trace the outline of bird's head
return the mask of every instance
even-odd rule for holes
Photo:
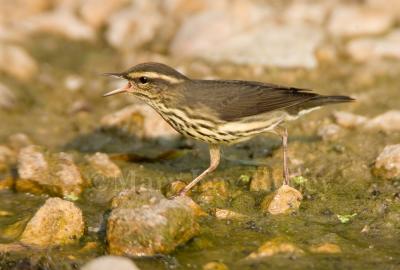
[[[111,91],[103,95],[104,97],[122,93],[130,93],[146,101],[160,98],[172,86],[185,82],[188,78],[172,68],[166,65],[159,63],[151,63],[144,63],[136,65],[124,72],[120,73],[105,73],[105,75],[126,79],[128,81],[126,85],[121,88]]]

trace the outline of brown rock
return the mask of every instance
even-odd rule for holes
[[[0,109],[10,109],[14,108],[16,102],[16,98],[13,92],[5,85],[0,83]]]
[[[85,21],[91,26],[96,29],[98,29],[106,24],[107,20],[111,17],[113,13],[122,7],[129,1],[125,0],[115,0],[111,1],[105,0],[87,0],[83,1],[79,11],[84,21]]]
[[[246,259],[256,260],[265,258],[280,254],[284,254],[290,257],[295,257],[300,256],[304,254],[304,251],[295,245],[291,243],[278,238],[265,242],[262,246],[261,245],[258,249],[258,250],[252,253],[248,256],[247,255]]]
[[[57,245],[69,244],[78,240],[84,234],[84,224],[81,210],[75,206],[72,202],[66,201],[59,198],[49,198],[41,208],[37,211],[33,217],[28,223],[23,233],[22,233],[20,241],[24,244],[42,247],[47,247]]]
[[[341,249],[340,246],[337,245],[332,243],[323,243],[323,244],[310,247],[310,251],[313,253],[334,254],[341,253]]]
[[[259,167],[252,177],[251,180],[250,187],[250,191],[270,191],[282,185],[282,170],[280,167],[279,169],[270,167]]]
[[[261,208],[263,212],[268,212],[273,215],[280,214],[284,214],[292,212],[298,210],[302,197],[301,193],[297,190],[287,185],[283,185],[273,193],[265,197],[261,204]]]
[[[199,226],[195,219],[195,214],[191,207],[187,197],[183,196],[176,197],[172,200],[165,199],[159,191],[145,189],[137,190],[133,189],[122,192],[112,200],[112,210],[107,223],[107,234],[108,250],[110,254],[129,256],[150,256],[161,253],[163,254],[172,252],[177,246],[183,244],[198,233]]]
[[[382,177],[386,179],[400,179],[400,144],[395,145],[390,145],[386,146],[376,159],[375,164],[373,171],[376,176]]]
[[[64,153],[57,153],[55,154],[45,153],[42,148],[33,145],[25,147],[21,150],[18,156],[18,173],[19,177],[16,183],[16,189],[23,192],[40,193],[47,192],[47,193],[65,196],[77,196],[81,193],[84,182],[78,168],[74,163],[71,155]]]
[[[213,206],[217,206],[224,205],[226,201],[229,196],[228,187],[225,181],[221,180],[208,180],[210,181],[205,181],[200,183],[200,185],[198,185],[198,192],[201,193],[197,196],[197,200],[200,204],[200,205],[204,204]]]
[[[14,151],[18,152],[23,148],[27,146],[32,145],[32,141],[31,140],[26,134],[22,133],[17,133],[10,135],[8,138],[8,144]]]
[[[97,152],[93,155],[86,158],[89,163],[94,169],[97,173],[106,177],[110,177],[115,178],[120,177],[122,173],[119,167],[113,162],[112,162],[107,154]]]
[[[181,191],[184,189],[187,184],[184,182],[179,180],[169,183],[165,188],[165,193],[164,193],[167,198],[174,197],[172,196],[177,196],[180,192]],[[190,191],[189,191],[188,195],[192,192]]]
[[[0,145],[0,172],[4,172],[5,171],[9,168],[10,164],[14,163],[16,159],[15,154],[15,152],[8,147],[4,145]]]

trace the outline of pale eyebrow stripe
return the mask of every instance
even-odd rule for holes
[[[171,83],[175,83],[182,82],[183,80],[179,78],[167,75],[161,74],[154,72],[133,72],[128,74],[128,76],[132,78],[143,76],[150,78],[157,79],[161,79],[167,81]]]

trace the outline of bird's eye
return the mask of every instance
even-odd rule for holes
[[[139,78],[139,82],[142,84],[146,84],[148,82],[148,78],[144,76],[140,77]]]

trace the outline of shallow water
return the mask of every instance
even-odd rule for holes
[[[229,200],[216,200],[210,207],[228,208],[248,215],[244,221],[222,221],[210,216],[200,220],[201,234],[168,256],[134,259],[141,269],[199,269],[208,261],[221,261],[233,269],[398,269],[400,265],[400,214],[399,183],[376,178],[371,174],[370,169],[376,157],[385,145],[399,143],[400,133],[386,133],[361,129],[345,130],[337,140],[330,142],[323,141],[315,135],[318,127],[331,121],[331,111],[344,110],[371,117],[392,109],[398,109],[400,97],[399,80],[400,71],[398,63],[376,63],[371,67],[355,65],[344,60],[327,65],[311,71],[266,69],[262,74],[255,75],[251,67],[213,66],[208,74],[222,78],[259,80],[316,89],[323,94],[345,94],[358,98],[356,103],[327,107],[288,124],[290,138],[289,143],[291,158],[302,160],[303,164],[295,166],[308,181],[304,186],[297,186],[302,192],[304,199],[298,212],[287,216],[262,215],[259,205],[265,193],[249,191],[248,185],[240,183],[239,178],[243,175],[251,176],[258,167],[231,160],[254,161],[273,167],[281,166],[280,140],[273,136],[260,136],[250,141],[224,148],[224,159],[219,169],[205,181],[223,180],[228,184]],[[85,154],[100,151],[108,153],[133,153],[150,157],[169,150],[177,151],[172,159],[128,162],[120,159],[115,162],[123,169],[123,177],[111,183],[102,179],[93,179],[93,186],[86,189],[77,204],[84,212],[87,230],[82,240],[74,245],[37,252],[3,254],[0,260],[0,268],[30,266],[42,269],[72,269],[105,252],[104,228],[103,219],[109,208],[109,199],[126,187],[144,185],[160,188],[177,179],[188,182],[209,163],[206,145],[182,139],[171,141],[144,141],[97,129],[100,117],[130,103],[133,99],[118,97],[104,100],[100,95],[110,89],[107,80],[97,75],[102,72],[120,70],[116,53],[102,45],[92,46],[68,42],[68,46],[61,40],[38,37],[29,45],[31,53],[43,64],[41,74],[36,81],[25,84],[2,78],[8,84],[15,87],[20,101],[14,111],[0,111],[0,137],[4,142],[11,133],[24,132],[36,143],[57,151],[64,150],[73,152],[79,161]],[[0,244],[16,241],[28,219],[45,200],[47,196],[37,196],[9,191],[0,191],[0,210],[11,213],[0,217]],[[303,249],[306,254],[296,257],[280,255],[254,262],[243,260],[265,242],[276,237],[281,237]],[[70,73],[82,75],[86,82],[84,89],[73,92],[63,86],[63,78]],[[310,246],[324,242],[336,243],[343,251],[338,254],[314,254],[308,251]],[[72,102],[82,98],[89,103],[90,111],[74,114],[68,112]],[[337,215],[357,214],[347,223],[341,223]],[[191,69],[191,63],[180,62],[194,77],[199,73]],[[367,234],[361,232],[367,224],[371,228]],[[87,249],[87,243],[97,243]]]

